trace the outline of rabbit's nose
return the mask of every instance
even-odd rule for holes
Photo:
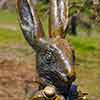
[[[72,81],[73,82],[76,78],[76,73],[74,69],[73,69],[69,71],[67,76],[68,80]]]

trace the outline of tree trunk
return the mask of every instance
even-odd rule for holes
[[[37,4],[39,1],[40,0],[32,0],[33,4]]]
[[[93,0],[93,5],[98,5],[99,4],[99,0]]]
[[[0,9],[1,9],[5,8],[7,1],[8,0],[1,0],[0,5]]]

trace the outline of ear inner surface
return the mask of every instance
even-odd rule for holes
[[[52,38],[52,37],[61,36],[61,35],[63,32],[61,20],[59,14],[58,1],[59,0],[48,0],[50,1],[49,8],[50,6],[50,10],[49,23],[49,37]]]
[[[59,13],[61,21],[63,25],[63,31],[65,31],[67,27],[68,23],[68,0],[58,0],[59,2],[59,9],[60,15]]]
[[[44,37],[44,34],[40,20],[38,16],[34,7],[33,8],[32,10],[32,5],[31,0],[17,0],[17,10],[19,14],[19,22],[24,35],[26,39],[31,46],[35,44],[34,41],[35,40],[37,40],[39,38]]]

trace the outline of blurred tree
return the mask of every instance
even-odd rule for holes
[[[11,11],[15,11],[16,7],[15,8],[16,4],[16,1],[14,0],[1,0],[0,3],[0,9],[7,9]]]
[[[91,0],[93,1],[93,5],[98,5],[100,1],[98,0]]]
[[[74,14],[71,18],[71,34],[76,35],[77,35],[77,14]]]
[[[39,1],[43,2],[47,4],[49,1],[50,0],[41,0]]]
[[[93,0],[92,11],[92,17],[90,17],[96,21],[96,22],[100,22],[100,1],[98,0]]]
[[[7,0],[1,0],[0,3],[0,9],[2,9],[6,8],[6,6]]]

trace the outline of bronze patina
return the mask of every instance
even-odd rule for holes
[[[46,40],[44,33],[40,20],[35,8],[34,7],[31,2],[31,0],[17,0],[17,10],[19,14],[18,21],[19,19],[20,26],[22,30],[24,36],[27,41],[31,47],[35,50],[36,54],[36,66],[38,75],[41,83],[44,84],[44,88],[45,86],[54,85],[56,88],[57,92],[61,95],[67,100],[68,94],[68,92],[72,83],[75,79],[76,76],[74,67],[75,57],[74,50],[70,44],[64,38],[65,29],[67,28],[68,20],[68,0],[49,0],[50,4],[49,6],[50,8],[49,27],[49,36]],[[61,100],[58,98],[60,97],[59,95],[57,100]],[[47,90],[46,93],[48,92]],[[37,98],[36,100],[38,100]]]
[[[31,100],[65,100],[63,96],[57,94],[56,89],[54,86],[46,86],[44,89],[37,92],[36,93],[36,94],[32,96]]]

